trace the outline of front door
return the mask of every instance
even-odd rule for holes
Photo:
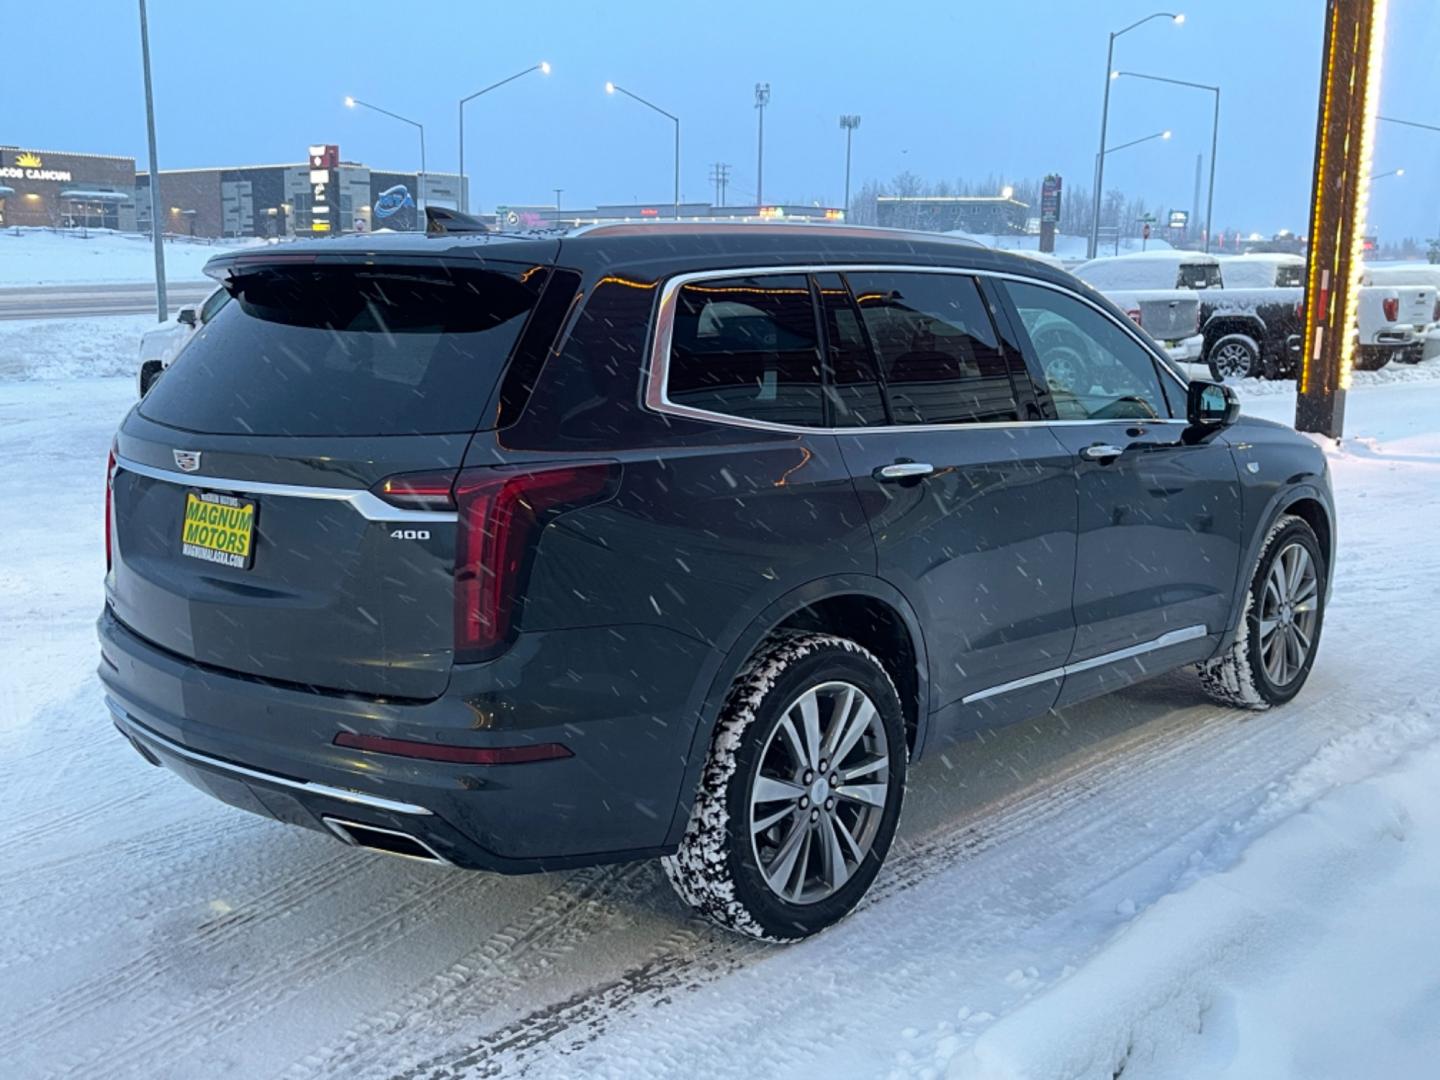
[[[984,295],[974,277],[945,273],[871,271],[817,278],[829,347],[831,420],[875,537],[879,575],[897,587],[915,608],[926,637],[938,731],[990,726],[1042,712],[1054,703],[1074,635],[1071,600],[1075,555],[1075,477],[1070,455],[1038,417],[1021,356],[998,336]]]
[[[1071,456],[1078,494],[1078,531],[1074,594],[1076,632],[1063,703],[1213,651],[1214,637],[1224,631],[1237,581],[1242,512],[1237,470],[1228,445],[1218,436],[1195,441],[1180,417],[1183,387],[1116,319],[1079,299],[1050,287],[1012,281],[1005,286],[1025,333],[1032,360],[1047,382],[1056,418],[1052,430]]]

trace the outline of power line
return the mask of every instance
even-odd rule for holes
[[[711,183],[715,184],[715,205],[720,206],[725,206],[726,191],[730,179],[731,165],[721,162],[716,162],[712,166],[709,178]]]

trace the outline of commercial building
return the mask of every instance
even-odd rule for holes
[[[882,226],[941,232],[962,231],[982,235],[1020,234],[1026,232],[1030,206],[1006,195],[992,196],[879,196],[876,201],[877,223]]]
[[[136,185],[135,159],[131,157],[62,152],[0,144],[0,227],[19,226],[52,227],[92,227],[133,231],[136,227],[135,189]]]
[[[318,221],[335,222],[333,208],[338,202],[338,231],[345,233],[386,229],[409,231],[422,227],[416,212],[422,194],[419,174],[376,170],[360,163],[340,162],[334,171],[334,192],[328,196],[332,210],[325,219],[311,212],[316,204],[309,162],[160,171],[160,203],[164,232],[209,237],[280,237],[314,235]],[[458,209],[461,179],[454,173],[424,174],[424,203]],[[137,224],[143,232],[150,229],[149,173],[141,172],[135,176],[139,207]]]

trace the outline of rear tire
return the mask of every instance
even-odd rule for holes
[[[1395,355],[1393,350],[1384,349],[1367,346],[1360,346],[1353,355],[1352,365],[1355,370],[1366,371],[1377,371],[1386,366]]]
[[[735,680],[719,720],[684,838],[677,852],[661,861],[679,896],[700,913],[727,929],[771,941],[793,941],[815,934],[850,914],[869,888],[888,853],[901,810],[907,763],[904,716],[894,684],[878,658],[851,640],[824,634],[785,632],[764,642]]]
[[[1326,568],[1316,535],[1308,523],[1294,515],[1281,515],[1266,538],[1254,576],[1246,592],[1245,605],[1236,639],[1225,653],[1199,666],[1202,685],[1208,696],[1224,705],[1261,710],[1290,701],[1306,683],[1319,645],[1326,600]]]
[[[1222,336],[1212,344],[1207,357],[1212,377],[1219,382],[1236,379],[1258,377],[1261,373],[1261,351],[1255,340],[1247,335],[1235,333]]]

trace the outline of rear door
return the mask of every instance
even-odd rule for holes
[[[1181,386],[1117,319],[1065,291],[1037,283],[1009,281],[1004,285],[1037,375],[1046,381],[1056,418],[1052,428],[1070,456],[1078,494],[1078,536],[1074,588],[1075,638],[1063,702],[1143,675],[1148,660],[1171,661],[1189,651],[1201,654],[1209,648],[1201,639],[1224,630],[1236,584],[1242,527],[1238,474],[1227,442],[1214,436],[1198,442],[1187,437]]]
[[[121,429],[114,486],[115,542],[107,596],[117,618],[149,641],[184,657],[228,670],[333,689],[416,698],[436,697],[447,683],[452,656],[454,514],[441,509],[398,508],[373,490],[386,476],[457,469],[547,276],[532,267],[470,264],[252,267],[230,284],[234,299],[218,309]]]
[[[985,291],[972,276],[942,272],[875,271],[818,277],[832,375],[833,415],[841,448],[870,521],[878,552],[878,573],[905,594],[921,619],[930,660],[934,707],[946,710],[941,727],[987,726],[1041,712],[1054,702],[1075,632],[1071,613],[1075,528],[1075,481],[1069,455],[1042,422],[1019,353],[996,332]]]

